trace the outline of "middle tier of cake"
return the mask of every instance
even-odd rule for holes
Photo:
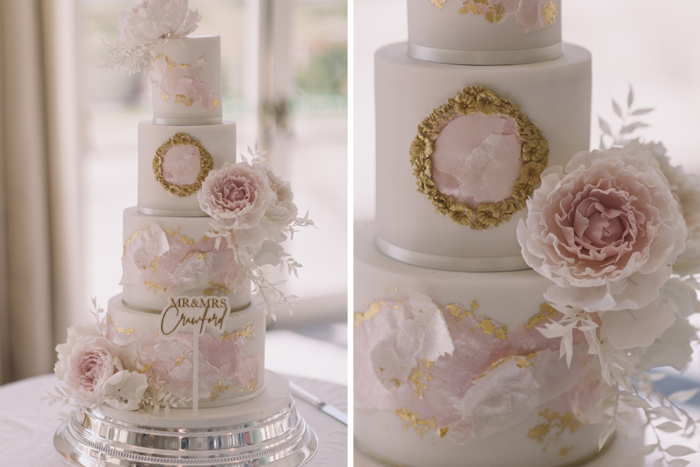
[[[409,57],[406,42],[380,48],[375,55],[376,141],[376,215],[377,245],[384,254],[403,262],[429,268],[458,271],[500,271],[526,268],[516,237],[517,222],[527,216],[526,201],[540,181],[540,174],[548,167],[567,164],[574,154],[589,148],[591,91],[591,54],[583,48],[565,43],[563,55],[555,60],[513,66],[462,66],[421,61]]]
[[[159,314],[168,304],[168,298],[176,296],[227,296],[233,312],[250,306],[250,281],[246,279],[235,262],[233,253],[223,239],[217,249],[216,239],[207,237],[206,233],[210,230],[211,217],[179,217],[146,215],[139,212],[135,206],[125,210],[123,214],[123,233],[124,245],[122,261],[123,302],[133,309]]]

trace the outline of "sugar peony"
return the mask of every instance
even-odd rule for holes
[[[293,203],[294,194],[288,181],[282,179],[276,175],[270,166],[266,165],[264,167],[271,187],[275,194],[274,198],[265,214],[265,221],[269,235],[273,239],[278,242],[284,241],[286,238],[282,230],[296,220],[298,213],[298,207]]]
[[[218,170],[211,170],[197,195],[201,209],[227,228],[239,230],[253,229],[257,227],[275,198],[275,193],[271,186],[264,169],[257,165],[251,165],[243,162],[235,164],[226,163]]]
[[[105,397],[105,402],[118,410],[137,410],[140,406],[148,386],[147,376],[138,372],[126,370],[120,370],[112,375],[103,385],[102,392]]]
[[[76,399],[89,404],[98,404],[104,401],[103,389],[105,384],[114,374],[118,367],[117,352],[113,343],[101,336],[92,328],[85,326],[77,326],[69,329],[67,342],[56,347],[59,357],[54,370],[58,378],[64,381]]]
[[[634,310],[647,306],[659,297],[659,289],[671,276],[673,263],[684,250],[687,228],[668,184],[661,171],[645,160],[632,156],[624,148],[613,148],[606,151],[581,152],[575,155],[565,169],[554,167],[543,172],[541,186],[528,202],[529,213],[526,221],[520,221],[517,232],[523,256],[529,266],[555,283],[545,293],[546,299],[560,306],[579,307],[588,312],[629,309]]]
[[[120,19],[120,31],[116,41],[125,46],[135,46],[144,45],[155,41],[160,38],[185,36],[197,30],[197,24],[201,19],[201,15],[196,11],[189,10],[188,0],[142,0],[129,12],[122,12]]]

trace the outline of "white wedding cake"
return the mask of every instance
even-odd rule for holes
[[[293,466],[306,461],[316,449],[315,436],[296,412],[287,380],[264,369],[266,315],[278,307],[290,305],[287,299],[265,275],[266,266],[294,272],[298,265],[285,250],[283,244],[297,228],[313,224],[306,218],[299,218],[289,183],[279,178],[253,150],[249,159],[236,162],[236,123],[222,120],[222,101],[220,36],[192,34],[201,16],[184,2],[141,0],[133,10],[123,14],[111,64],[134,71],[146,68],[153,84],[153,119],[138,125],[138,205],[123,212],[122,293],[110,299],[106,312],[95,305],[96,324],[68,329],[68,342],[57,347],[59,358],[55,371],[65,385],[51,397],[75,404],[74,414],[57,435],[56,445],[63,454],[82,465],[91,465],[93,458],[163,465],[183,456],[219,465],[294,457]]]
[[[687,314],[698,310],[691,286],[671,277],[671,265],[683,250],[687,230],[672,191],[647,147],[589,152],[591,111],[591,55],[585,48],[561,42],[561,0],[408,0],[408,42],[383,46],[375,55],[376,156],[376,221],[355,227],[354,300],[356,307],[354,334],[355,434],[357,448],[393,465],[420,466],[505,466],[533,467],[570,465],[596,455],[619,425],[621,406],[640,407],[631,378],[665,360],[651,358],[655,344],[688,323]]]

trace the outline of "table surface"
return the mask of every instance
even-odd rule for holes
[[[47,402],[40,400],[42,396],[60,382],[54,375],[49,374],[23,380],[9,384],[0,387],[0,467],[63,467],[71,465],[54,448],[53,437],[60,424],[60,413],[70,411],[65,407],[59,404],[49,407]],[[314,457],[307,465],[311,467],[342,466],[347,465],[347,427],[323,413],[304,401],[297,400],[297,408],[307,422],[317,433],[319,440],[319,449]],[[287,377],[320,398],[347,413],[347,388],[341,385],[313,379],[290,376]]]

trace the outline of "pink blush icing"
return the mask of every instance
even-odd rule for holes
[[[519,178],[522,165],[521,154],[522,144],[517,134],[515,121],[508,117],[497,115],[486,115],[478,113],[471,115],[459,115],[444,126],[435,142],[435,148],[431,157],[433,165],[432,177],[438,190],[458,202],[466,204],[474,209],[483,203],[495,203],[510,198],[514,182]]]
[[[201,156],[198,148],[190,145],[175,145],[168,149],[163,157],[162,170],[164,179],[169,183],[179,186],[191,185],[196,182],[201,170]]]

